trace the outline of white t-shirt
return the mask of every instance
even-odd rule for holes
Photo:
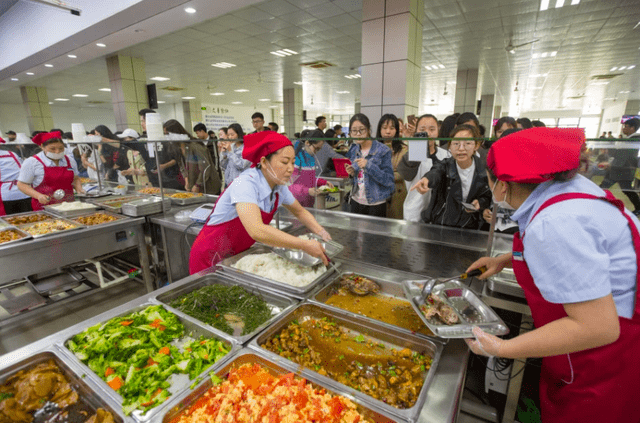
[[[424,194],[420,194],[417,190],[410,191],[410,188],[418,182],[432,167],[432,159],[428,158],[420,164],[418,171],[415,177],[412,181],[405,181],[407,189],[407,196],[403,205],[403,216],[404,220],[412,222],[421,222],[421,213],[429,204],[431,196],[431,190]],[[436,147],[436,157],[441,160],[451,156],[448,150]]]
[[[357,176],[357,184],[358,188],[352,197],[352,199],[360,204],[365,205],[373,206],[378,205],[385,203],[385,201],[381,201],[373,204],[368,203],[366,196],[366,190],[364,173],[364,169],[359,169]],[[370,149],[368,150],[363,150],[359,153],[358,157],[365,157],[369,154]]]
[[[456,167],[461,180],[462,190],[462,201],[467,203],[467,198],[469,194],[472,182],[475,169],[475,161],[472,161],[471,166],[463,170],[456,162]]]

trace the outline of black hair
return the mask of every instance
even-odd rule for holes
[[[268,126],[275,128],[273,129],[276,133],[278,131],[279,127],[279,125],[275,122],[270,122],[269,121]]]
[[[450,132],[455,128],[457,119],[459,115],[454,114],[446,117],[443,121],[440,127],[438,137],[441,138],[450,138]]]
[[[461,114],[457,118],[456,122],[456,126],[470,122],[474,122],[475,126],[479,128],[479,121],[474,113],[470,112],[465,112]]]
[[[389,122],[394,126],[396,132],[392,140],[392,149],[393,153],[397,154],[403,149],[404,143],[400,140],[395,138],[400,136],[399,122],[397,117],[392,114],[384,114],[380,119],[378,125],[376,135],[376,137],[380,142],[382,138],[381,131],[383,125]]]
[[[633,127],[636,132],[640,127],[640,119],[636,118],[632,118],[624,122],[624,125]]]
[[[264,116],[263,114],[259,112],[255,112],[251,117],[252,120],[258,118],[262,119],[264,122]]]
[[[31,135],[32,138],[41,133],[43,133],[46,131],[33,131]]]
[[[370,134],[371,130],[371,125],[368,117],[365,115],[361,113],[356,113],[358,114],[354,114],[350,120],[349,125],[349,129],[351,133],[351,128],[356,121],[362,123],[369,132]]]
[[[193,127],[193,131],[195,132],[202,131],[207,132],[207,130],[206,126],[202,123],[198,123]]]
[[[67,132],[63,134],[63,137],[68,140],[72,140],[73,138],[73,136],[71,132]]]
[[[143,108],[145,109],[142,109],[138,112],[139,116],[145,117],[146,119],[146,114],[149,113],[156,113],[156,111],[152,109],[148,108]]]
[[[299,132],[295,132],[297,133],[294,133],[294,138],[299,139],[301,135]]]
[[[531,120],[525,117],[521,118],[519,118],[515,121],[518,123],[522,126],[523,129],[529,129],[533,127]]]
[[[14,131],[10,130],[5,133],[8,135],[16,135],[16,133]]]
[[[535,120],[531,122],[533,127],[546,127],[546,124],[538,120]]]
[[[450,132],[449,137],[452,138],[458,133],[463,131],[467,131],[471,132],[472,136],[476,141],[477,142],[481,141],[480,139],[479,141],[480,135],[479,130],[476,126],[467,124],[460,124],[462,125],[458,125]]]
[[[420,121],[423,119],[429,118],[435,120],[437,124],[438,121],[436,117],[432,114],[424,114],[420,116],[419,116],[417,120],[416,121],[416,131]]]
[[[96,132],[103,137],[112,140],[117,140],[117,136],[113,134],[109,128],[107,126],[103,125],[99,125],[95,127],[94,132]]]
[[[263,131],[272,131],[272,129],[268,126],[264,126],[263,129]]]
[[[48,132],[61,132],[59,133],[64,134],[64,131],[61,129],[56,128],[52,129]]]
[[[42,148],[55,143],[60,143],[64,145],[64,143],[61,138],[52,138],[43,142],[40,147]]]
[[[233,123],[227,128],[232,130],[238,135],[238,139],[234,141],[238,141],[243,142],[244,132],[240,124],[237,123]],[[233,141],[235,140],[230,140]]]
[[[337,131],[342,129],[342,126],[339,124],[338,124],[333,127],[334,131]]]
[[[300,153],[306,142],[314,146],[321,142],[324,142],[323,138],[325,137],[321,130],[316,129],[312,131],[308,130],[303,131],[303,134],[295,150],[295,158]]]
[[[486,132],[486,127],[484,125],[480,124],[478,128],[481,137],[484,137]]]
[[[316,117],[315,121],[315,125],[317,126],[323,121],[321,120],[326,120],[326,117],[324,116],[320,116]]]
[[[304,129],[299,135],[297,138],[308,138],[309,135],[312,131],[308,129]]]
[[[220,130],[223,131],[226,135],[227,133],[227,129],[229,128],[225,127],[221,127],[220,129],[219,127],[219,132]]]
[[[514,118],[506,116],[505,117],[501,117],[496,123],[494,127],[494,135],[495,137],[497,132],[505,123],[509,125],[513,128],[517,128],[517,122]]]
[[[163,124],[163,129],[165,129],[170,133],[182,135],[187,135],[190,139],[194,139],[194,138],[184,127],[180,122],[174,119],[170,119]]]

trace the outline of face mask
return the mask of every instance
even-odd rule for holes
[[[496,181],[492,190],[492,198],[493,202],[497,204],[498,207],[503,209],[506,210],[515,210],[515,208],[510,205],[506,200],[501,201],[497,201],[494,194],[494,191],[498,183],[498,181]],[[507,196],[505,192],[505,200]]]
[[[292,180],[290,179],[287,181],[280,180],[276,175],[268,161],[266,163],[268,166],[267,170],[271,176],[275,179],[278,185],[288,186],[287,187],[292,185]]]
[[[45,155],[52,160],[60,160],[64,158],[65,157],[65,153],[63,152],[59,153],[45,152]]]

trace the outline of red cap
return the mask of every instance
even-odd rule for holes
[[[286,137],[273,131],[263,131],[244,136],[244,147],[242,155],[244,159],[250,161],[253,168],[260,162],[261,158],[279,150],[280,149],[292,145],[291,141]]]
[[[489,151],[487,159],[487,166],[494,173],[498,180],[522,183],[541,183],[552,179],[554,174],[561,172],[577,169],[580,164],[580,152],[585,140],[585,135],[583,129],[571,129],[538,127],[520,131],[504,137],[494,143]]]
[[[60,139],[62,138],[62,134],[59,130],[54,132],[44,133],[40,133],[35,136],[32,138],[32,142],[40,146],[45,142],[48,140],[53,139],[55,138]]]
[[[6,142],[1,136],[0,139],[0,144],[5,144]]]

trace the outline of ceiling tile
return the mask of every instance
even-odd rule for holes
[[[299,10],[299,8],[288,2],[284,0],[268,0],[270,1],[263,2],[256,5],[257,8],[273,15],[274,16],[278,16],[294,12]]]
[[[319,19],[329,18],[337,15],[345,13],[345,11],[332,3],[326,3],[305,10],[310,14],[314,16]]]

